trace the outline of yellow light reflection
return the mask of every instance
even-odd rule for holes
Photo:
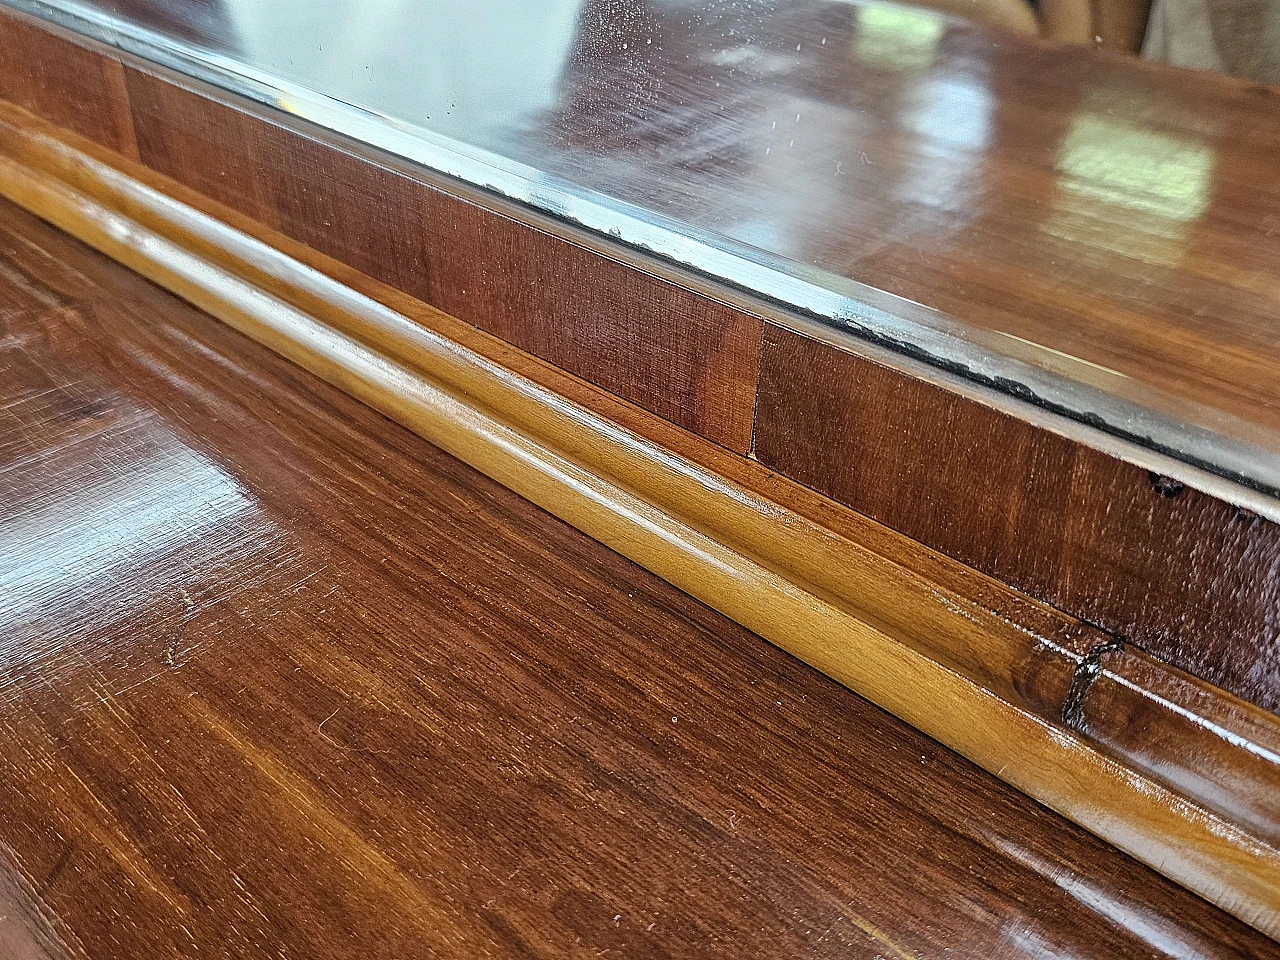
[[[1203,143],[1152,130],[1140,128],[1103,116],[1086,113],[1075,118],[1061,143],[1057,163],[1061,186],[1075,194],[1181,221],[1195,220],[1207,207],[1215,153]]]
[[[930,66],[935,58],[940,40],[945,30],[945,20],[937,14],[895,4],[870,4],[856,8],[857,29],[853,43],[853,55],[858,61],[869,65],[901,70],[921,69]]]
[[[1185,251],[1187,226],[1202,215],[1209,203],[1216,154],[1204,141],[1145,128],[1098,113],[1083,112],[1074,119],[1060,144],[1056,162],[1058,192],[1054,204],[1054,213],[1042,227],[1045,232],[1072,242],[1166,266],[1176,264]]]

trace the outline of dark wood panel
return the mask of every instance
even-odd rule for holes
[[[761,322],[729,307],[520,224],[328,146],[173,85],[155,76],[128,70],[142,162],[216,200],[361,269],[681,425],[744,454],[749,448]],[[226,138],[241,145],[235,152],[216,148]]]
[[[254,119],[252,135],[261,159],[255,172],[266,184],[272,204],[271,216],[283,233],[394,287],[424,298],[428,293],[429,268],[443,238],[435,225],[441,204],[451,202],[424,185],[363,159],[284,129]],[[179,108],[209,116],[212,122],[237,111],[208,101]],[[136,82],[156,84],[157,80],[140,78]]]
[[[1126,957],[1169,950],[1209,957],[1280,957],[1280,948],[1038,806],[869,704],[374,413],[122,270],[107,284],[103,264],[7,205],[3,222],[69,261],[71,282],[34,275],[51,292],[92,281],[102,288],[37,319],[4,320],[0,538],[20,546],[0,610],[7,642],[0,680],[1,935],[28,956],[411,956],[785,956]]]
[[[106,147],[130,156],[137,157],[122,66],[118,60],[103,55],[0,12],[0,99],[9,100],[57,124],[68,128]]]
[[[428,247],[435,239],[430,225],[440,200],[436,192],[403,176],[137,70],[125,68],[139,130],[141,159],[146,165],[261,223],[278,227],[282,232],[393,286],[421,296],[427,295]],[[232,151],[220,146],[229,136],[236,145]]]
[[[469,204],[454,203],[441,210],[438,268],[432,271],[429,302],[652,411],[743,454],[749,450],[762,324],[758,319],[677,286]]]
[[[1033,425],[806,336],[768,324],[762,354],[755,454],[762,463],[929,545],[1139,645],[1166,660],[1274,711],[1280,707],[1280,527]]]
[[[275,224],[274,204],[263,169],[259,146],[262,122],[233,109],[222,108],[177,85],[159,81],[126,66],[125,73],[140,160],[148,166],[194,188],[206,196],[267,224]]]

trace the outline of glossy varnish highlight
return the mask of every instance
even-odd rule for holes
[[[1280,956],[1274,945],[1039,807],[882,712],[346,397],[7,205],[0,234],[4,392],[0,432],[5,580],[3,681],[0,685],[1,939],[18,957],[301,956],[594,956],[607,949],[631,956],[1041,955],[1049,947],[1100,957],[1171,948],[1202,956]]]
[[[1275,585],[1280,539],[1276,525],[1193,490],[1162,498],[1145,470],[827,345],[769,326],[756,421],[757,457],[853,507],[1273,710],[1280,701]],[[761,322],[751,315],[430,187],[386,161],[340,147],[277,116],[274,123],[72,44],[57,55],[76,68],[60,72],[39,67],[50,55],[12,18],[0,16],[0,31],[12,31],[5,96],[128,154],[116,127],[87,126],[76,118],[82,85],[107,96],[92,117],[126,117],[150,166],[224,204],[504,338],[741,454],[750,448]],[[1028,230],[1049,195],[1073,198],[1055,230],[1088,224],[1087,236],[1023,237],[1016,253],[1049,270],[1073,263],[1072,280],[1118,290],[1140,280],[1145,304],[1164,303],[1161,323],[1173,323],[1173,304],[1222,298],[1220,306],[1180,312],[1193,327],[1165,335],[1132,295],[1107,317],[1131,316],[1132,350],[1176,348],[1195,362],[1229,343],[1231,360],[1212,364],[1239,391],[1271,383],[1259,360],[1270,355],[1264,239],[1254,236],[1267,196],[1246,197],[1238,185],[1263,168],[1272,122],[1271,93],[1216,79],[1194,85],[1185,75],[1099,60],[1097,88],[1119,97],[1136,84],[1158,103],[1178,102],[1174,126],[1227,123],[1235,133],[1215,140],[1215,187],[1200,221],[1167,234],[1169,211],[1120,214],[1105,177],[1089,187],[1080,179],[1106,143],[1160,145],[1165,140],[1126,139],[1095,118],[1074,134],[1076,178],[1049,189],[1040,120],[1069,131],[1078,103],[1032,74],[1034,62],[1058,64],[1055,82],[1086,83],[1092,54],[1023,49],[1012,42],[982,76],[1021,71],[1022,81],[997,89],[995,107],[1007,136],[984,146],[984,188],[973,197],[1002,211],[983,235],[993,243]],[[966,237],[948,256],[971,258],[939,280],[939,295],[998,310],[1030,289],[1040,300],[1020,302],[1019,315],[1055,332],[1092,322],[1101,293],[1040,302],[1062,284],[1028,283],[1022,267],[997,270],[981,259],[958,223],[982,206],[924,205],[900,225],[952,224],[938,236]],[[962,110],[973,85],[934,89],[918,71],[885,72],[863,78],[872,90],[891,84],[911,103],[933,90],[950,115]],[[586,119],[571,130],[572,111],[557,116],[558,130],[577,151],[609,126],[596,114],[606,106],[583,95],[570,100]],[[1187,257],[1153,268],[1159,238],[1212,238],[1216,260],[1201,269]],[[851,165],[859,198],[888,208],[896,175],[870,164]],[[939,48],[956,64],[985,64],[981,37],[957,30]],[[938,131],[962,129],[956,124],[894,134],[903,150],[927,157]],[[718,166],[692,162],[722,212],[741,200],[720,190]],[[920,257],[906,276],[922,283],[944,258]],[[87,70],[128,77],[128,83],[96,87],[81,76]],[[845,26],[819,18],[806,27],[802,5],[787,20],[796,30]],[[1198,313],[1234,319],[1202,337]],[[846,223],[883,234],[889,221],[873,218]],[[833,226],[800,240],[839,242]],[[856,249],[873,261],[885,248],[869,242]],[[1169,125],[1150,109],[1151,136]],[[1039,257],[1037,242],[1054,244],[1053,257]],[[1018,469],[991,470],[993,457]]]
[[[1265,931],[1274,933],[1278,864],[1274,802],[1280,734],[1276,719],[897,534],[655,417],[277,233],[268,248],[72,147],[49,128],[10,108],[8,153],[0,156],[0,187],[34,211],[318,375],[857,691],[1041,801]]]

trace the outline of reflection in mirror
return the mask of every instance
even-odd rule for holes
[[[877,3],[858,7],[854,51],[855,59],[864,64],[902,70],[926,68],[932,64],[939,43],[945,31],[945,21],[935,15],[890,3]]]
[[[1208,207],[1214,167],[1214,152],[1206,142],[1144,128],[1099,112],[1083,111],[1073,118],[1060,144],[1056,164],[1059,195],[1055,199],[1052,216],[1043,229],[1051,235],[1119,255],[1165,266],[1177,265],[1184,252],[1188,225],[1197,220]]]
[[[916,5],[928,7],[972,22],[1063,43],[1091,44],[1185,67],[1222,72],[1272,83],[1280,83],[1280,3],[1275,0],[912,0]],[[907,35],[893,13],[871,15],[895,26],[900,37]]]
[[[1099,200],[1174,220],[1185,221],[1196,219],[1206,207],[1213,162],[1212,150],[1188,139],[1133,126],[1100,114],[1084,113],[1074,118],[1061,145],[1057,166],[1064,188]]]
[[[1267,490],[1280,490],[1280,391],[1272,332],[1279,299],[1273,268],[1280,242],[1270,225],[1280,200],[1270,176],[1280,116],[1263,88],[1150,62],[1152,57],[1264,76],[1271,0],[1231,0],[1195,11],[1194,0],[656,0],[249,0],[53,0],[72,26],[126,49],[389,153],[448,192],[458,183],[550,218],[545,227],[569,239],[608,243],[621,259],[648,269],[653,256],[926,360],[986,388],[993,383],[1087,424]],[[131,79],[131,108],[162,130],[174,108],[151,84]],[[165,136],[139,141],[150,162],[186,176]],[[1224,375],[1225,330],[1249,371]],[[439,243],[446,225],[416,221],[404,227]],[[474,309],[469,281],[448,304],[458,314]],[[292,183],[282,195],[301,196],[315,186]],[[199,167],[197,180],[227,187]]]
[[[480,9],[470,0],[443,0],[425,6],[408,0],[369,0],[355,5],[347,0],[288,0],[267,4],[254,0],[225,0],[246,54],[287,78],[391,117],[411,117],[441,133],[456,133],[456,117],[466,114],[469,134],[486,139],[519,125],[551,105],[555,84],[569,54],[582,0],[547,0],[534,4],[507,4]]]

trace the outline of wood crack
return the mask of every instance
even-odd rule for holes
[[[1090,688],[1102,671],[1101,659],[1105,654],[1122,650],[1126,645],[1123,639],[1112,639],[1095,644],[1076,666],[1073,676],[1071,687],[1062,707],[1062,720],[1070,729],[1081,730],[1084,725],[1084,700]]]

